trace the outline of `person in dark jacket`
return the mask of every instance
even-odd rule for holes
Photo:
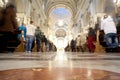
[[[43,32],[42,31],[41,38],[41,48],[42,52],[45,52],[46,50],[47,39]]]
[[[36,42],[37,48],[37,52],[40,52],[40,48],[41,38],[41,29],[40,31],[39,25],[35,31]]]
[[[76,45],[76,41],[73,39],[72,39],[70,44],[71,46],[71,51],[74,52],[75,52]]]
[[[119,21],[116,28],[117,28],[118,42],[119,44],[118,46],[120,47],[120,21]]]

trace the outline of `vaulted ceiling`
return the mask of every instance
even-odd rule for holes
[[[82,5],[82,1],[85,1],[83,0],[2,0],[4,3],[6,1],[11,2],[16,5],[18,13],[23,13],[27,14],[30,10],[31,8],[31,12],[32,10],[36,10],[36,11],[41,18],[43,18],[43,19],[48,17],[52,10],[56,8],[57,7],[63,7],[69,9],[69,10],[72,14],[72,15],[74,18],[78,11],[78,6]],[[32,7],[30,8],[29,7],[29,3]]]
[[[49,14],[51,10],[57,7],[64,7],[69,9],[73,14],[74,16],[75,14],[77,10],[76,11],[77,7],[77,2],[80,0],[46,0],[45,5],[45,11],[47,15]]]

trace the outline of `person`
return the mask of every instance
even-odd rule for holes
[[[75,52],[76,45],[76,41],[73,39],[72,39],[70,44],[71,48],[71,51],[74,52]]]
[[[38,26],[35,31],[36,42],[37,48],[37,52],[40,52],[40,48],[41,36],[41,30],[40,30],[39,26]]]
[[[118,45],[120,48],[120,20],[118,20],[117,28],[118,40]]]
[[[112,48],[114,48],[118,46],[117,33],[116,26],[112,17],[110,16],[106,17],[105,18],[101,23],[101,30],[103,30],[105,34],[105,39],[107,47]]]
[[[91,27],[90,26],[88,33],[88,37],[87,41],[89,50],[89,52],[94,52],[95,48],[94,42],[96,41],[96,37],[94,29]]]
[[[36,27],[33,25],[33,21],[30,21],[30,24],[26,26],[27,33],[26,34],[26,49],[27,53],[31,53],[33,41],[34,41],[34,36]]]
[[[26,39],[26,28],[23,22],[21,26],[18,26],[20,27],[17,29],[22,31],[21,34],[18,34],[18,39],[21,41],[23,37],[25,41]],[[22,36],[23,35],[25,36]]]
[[[76,39],[76,49],[78,50],[75,50],[79,52],[80,48],[79,49],[80,45],[80,35],[78,35],[78,37]]]
[[[41,46],[42,44],[41,49],[42,47],[41,51],[43,52],[47,51],[46,50],[47,39],[43,32],[41,32]]]

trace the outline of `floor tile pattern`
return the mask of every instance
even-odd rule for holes
[[[0,71],[0,80],[120,80],[120,74],[118,73],[111,72],[102,70],[89,69],[79,68],[71,68],[73,69],[67,68],[55,68],[51,69],[47,68],[32,68],[28,69],[18,69],[12,70]]]
[[[20,52],[18,53],[0,53],[0,80],[120,80],[120,54],[118,53],[115,54],[111,53],[104,54],[78,53],[71,53],[73,52],[65,53],[48,52],[46,53],[33,53],[29,54]]]

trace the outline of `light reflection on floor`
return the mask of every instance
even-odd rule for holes
[[[26,69],[14,69],[10,70],[0,71],[0,80],[120,80],[120,75],[119,73],[109,72],[111,71],[99,70],[93,69],[77,68],[73,68],[72,70],[68,68],[52,68],[51,71],[47,68],[26,68],[28,69],[24,68]]]
[[[0,80],[120,80],[120,61],[119,63],[120,58],[120,54],[106,54],[102,55],[86,53],[77,53],[69,52],[69,53],[62,51],[60,51],[56,53],[52,52],[43,53],[37,54],[39,53],[32,53],[30,54],[22,53],[4,54],[0,54]],[[27,77],[28,76],[30,77]]]
[[[67,58],[67,56],[64,50],[60,50],[59,52],[58,50],[55,58],[55,61],[61,62],[69,60]]]

